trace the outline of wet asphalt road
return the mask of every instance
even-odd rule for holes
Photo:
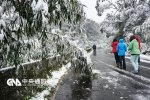
[[[142,79],[140,80],[130,73],[130,71],[132,71],[131,63],[130,63],[129,59],[126,59],[127,65],[127,74],[124,74],[120,72],[115,70],[115,62],[114,58],[112,54],[107,54],[99,50],[98,52],[97,50],[97,55],[95,56],[92,55],[91,58],[93,62],[93,66],[92,67],[94,74],[95,72],[94,77],[92,80],[91,85],[90,82],[83,87],[78,84],[75,84],[78,82],[74,75],[72,71],[71,71],[66,75],[65,76],[63,80],[59,86],[56,95],[55,100],[150,100],[150,84],[146,84]],[[146,63],[141,63],[140,71],[138,75],[135,76],[139,77],[141,75],[142,77],[146,77],[146,78],[149,82],[150,76],[150,64]],[[127,75],[128,73],[132,75]]]
[[[141,62],[139,66],[140,68],[138,75],[141,76],[145,77],[150,79],[150,63],[142,62]],[[106,55],[102,55],[105,56],[105,60],[103,59],[100,60],[106,63],[111,65],[116,66],[115,64],[115,60],[113,54],[110,54]],[[133,68],[132,66],[129,58],[126,58],[126,69],[127,67],[126,71],[130,72],[134,69]],[[94,57],[93,59],[95,59]]]

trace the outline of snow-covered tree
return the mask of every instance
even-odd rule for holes
[[[99,47],[102,47],[107,44],[105,43],[107,42],[105,42],[107,38],[106,39],[106,35],[104,31],[103,33],[102,25],[101,27],[99,24],[92,20],[88,19],[87,19],[84,24],[83,26],[83,30],[85,34],[86,32],[87,38],[90,43],[89,43],[92,48],[93,44],[96,44],[98,48]]]
[[[104,12],[108,10],[112,10],[112,12],[109,12],[107,15],[107,19],[106,17],[105,23],[107,22],[108,25],[112,27],[119,32],[120,36],[126,35],[124,33],[132,32],[133,34],[135,31],[136,27],[141,25],[149,18],[150,14],[150,5],[149,7],[150,1],[148,0],[97,0],[97,4],[96,8],[98,13],[98,15],[102,15]]]
[[[21,59],[27,51],[24,50],[28,48],[30,50],[33,43],[39,43],[37,42],[29,42],[32,40],[37,39],[40,43],[41,47],[40,47],[42,54],[42,58],[44,58],[48,50],[47,47],[48,40],[53,40],[53,36],[50,35],[52,34],[51,30],[53,26],[57,26],[62,27],[63,23],[67,23],[72,26],[79,24],[81,19],[84,15],[83,8],[82,4],[76,0],[1,0],[0,3],[0,55],[3,61],[2,67],[4,67],[8,66],[8,62],[12,64],[9,65],[13,65],[17,66],[17,64],[21,63],[23,59]]]

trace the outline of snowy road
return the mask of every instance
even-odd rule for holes
[[[140,71],[139,75],[135,75],[131,73],[130,72],[132,68],[130,63],[129,59],[125,60],[127,61],[127,71],[124,71],[119,69],[114,66],[115,64],[114,60],[113,55],[107,54],[104,53],[99,50],[98,52],[97,50],[97,55],[91,57],[94,64],[93,67],[93,73],[95,73],[95,77],[92,81],[90,86],[90,84],[87,84],[86,88],[84,88],[74,84],[77,80],[74,80],[72,72],[65,76],[64,80],[63,80],[58,89],[58,91],[55,98],[57,100],[101,100],[150,100],[150,83],[149,85],[150,79],[150,72],[149,68],[150,64],[146,63],[141,63]]]
[[[150,79],[150,61],[149,63],[147,62],[142,62],[141,60],[140,67],[139,65],[140,69],[138,75],[139,76],[140,76]],[[101,59],[102,62],[103,60],[103,62],[108,64],[111,65],[115,66],[115,62],[114,55],[113,54],[103,55],[103,53],[101,54],[99,54],[105,56],[105,59]],[[127,57],[126,60],[126,67],[127,65],[126,69],[127,67],[126,71],[131,72],[132,71],[132,67],[129,57]]]

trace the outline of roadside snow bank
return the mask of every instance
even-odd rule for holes
[[[94,69],[92,71],[93,74],[100,74],[102,72],[98,71],[100,70]]]
[[[150,56],[144,55],[142,54],[140,55],[141,61],[150,63]]]
[[[140,94],[135,94],[137,95],[132,95],[132,98],[135,100],[149,100],[150,96],[144,96]]]
[[[140,61],[148,63],[150,63],[150,56],[145,55],[141,54],[140,57]],[[128,59],[131,59],[131,57],[129,56],[125,57]]]
[[[44,89],[42,92],[39,93],[38,92],[36,96],[31,98],[30,100],[45,100],[45,96],[49,95],[52,88],[55,88],[57,85],[62,76],[67,73],[68,67],[69,69],[71,67],[71,63],[69,62],[68,64],[64,65],[57,71],[52,72],[52,78],[48,79],[47,80],[47,84],[48,86],[45,91]]]

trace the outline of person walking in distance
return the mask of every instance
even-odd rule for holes
[[[132,73],[137,74],[139,71],[139,67],[138,60],[140,53],[139,45],[137,40],[136,39],[134,35],[130,37],[130,41],[129,48],[131,55],[131,61],[134,71],[133,69]]]
[[[93,48],[93,55],[96,56],[96,45],[94,43]]]
[[[125,43],[124,44],[124,39],[120,39],[116,49],[118,53],[120,64],[120,68],[126,70],[126,66],[125,57],[125,52],[127,51],[127,47]]]
[[[112,53],[114,53],[115,60],[116,62],[116,66],[119,67],[119,58],[116,48],[118,44],[118,43],[117,39],[113,39],[113,41],[111,45],[112,49]]]

